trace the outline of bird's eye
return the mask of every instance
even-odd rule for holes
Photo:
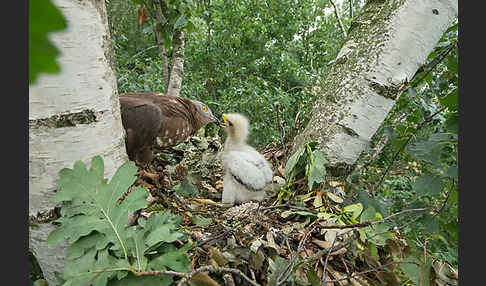
[[[204,105],[203,104],[202,108],[205,113],[207,111],[207,107]]]

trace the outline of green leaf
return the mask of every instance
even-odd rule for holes
[[[194,215],[196,216],[192,216],[191,219],[190,219],[193,224],[198,226],[201,227],[206,227],[212,224],[213,222],[214,221],[210,218],[206,218],[200,215]]]
[[[110,286],[131,286],[135,285],[152,286],[168,286],[173,285],[173,276],[169,275],[146,276],[136,276],[130,273],[124,279],[120,280],[114,280],[110,281]],[[88,285],[90,284],[85,284]]]
[[[104,235],[98,232],[93,232],[95,233],[90,233],[89,235],[82,237],[70,246],[65,257],[71,260],[75,259],[85,254],[85,252],[92,248],[96,246],[97,243]]]
[[[434,140],[430,140],[427,138],[416,138],[414,142],[410,143],[405,149],[406,153],[419,160],[423,160],[433,164],[438,164],[440,157],[443,147],[440,143]]]
[[[425,228],[425,231],[429,233],[438,233],[439,231],[439,222],[437,218],[430,215],[425,215],[423,219],[422,218],[422,222]]]
[[[180,184],[173,187],[174,191],[185,198],[189,198],[194,196],[197,192],[197,191],[196,187],[193,184],[192,185],[186,177]]]
[[[175,241],[183,236],[183,233],[177,232],[174,230],[176,226],[172,225],[166,224],[159,227],[154,230],[148,235],[146,239],[146,243],[150,246],[156,245],[160,242],[164,242],[171,243]]]
[[[188,22],[184,16],[185,15],[180,15],[177,19],[174,25],[174,30],[180,29],[185,27],[186,26]]]
[[[304,144],[287,160],[287,162],[285,168],[285,177],[288,178],[289,178],[289,174],[294,170],[294,168],[297,164],[300,158],[303,154],[306,149]]]
[[[421,265],[420,260],[413,256],[410,256],[404,259],[403,258],[403,262],[409,262],[407,263],[401,263],[400,266],[401,269],[407,277],[413,281],[415,285],[419,285],[419,281],[422,273],[420,266],[419,268],[420,263]]]
[[[446,107],[451,111],[457,111],[458,109],[458,90],[456,87],[455,89],[445,96],[440,98],[439,97],[440,104]]]
[[[358,192],[358,196],[357,201],[363,204],[363,209],[367,209],[369,206],[373,206],[374,209],[378,212],[382,214],[385,214],[385,211],[382,206],[377,200],[372,198],[368,193],[367,191],[361,190]]]
[[[444,124],[448,131],[455,134],[458,134],[459,124],[458,122],[459,118],[458,112],[454,112],[449,115]]]
[[[60,71],[60,67],[56,61],[56,57],[59,53],[58,49],[52,44],[48,37],[51,32],[62,30],[66,28],[66,22],[64,17],[56,6],[52,4],[50,0],[36,0],[34,1],[29,1],[29,85],[35,83],[36,80],[40,73],[56,73]]]
[[[152,270],[157,270],[165,268],[180,272],[187,272],[191,271],[191,262],[186,252],[197,244],[196,243],[188,244],[179,249],[172,245],[166,245],[158,250],[164,254],[158,256],[152,260],[149,264],[149,268]]]
[[[351,213],[351,217],[354,219],[355,219],[360,215],[363,210],[363,207],[361,203],[355,203],[357,204],[353,204],[345,206],[343,209],[346,212]]]
[[[308,175],[308,184],[309,190],[312,190],[313,184],[316,183],[322,183],[324,180],[326,173],[325,163],[326,163],[325,155],[326,154],[319,150],[314,150],[311,154],[310,158],[311,164]]]
[[[315,270],[314,270],[311,266],[306,273],[306,274],[308,281],[311,285],[312,286],[320,286],[321,284],[321,282]]]
[[[360,218],[360,222],[376,221],[375,220],[375,216],[376,212],[374,207],[373,206],[369,206],[362,212]]]
[[[458,169],[456,165],[452,165],[451,167],[450,165],[446,173],[447,176],[453,179],[457,182],[458,180]]]
[[[444,184],[442,178],[436,175],[432,174],[425,174],[418,178],[416,181],[411,184],[413,189],[417,194],[422,196],[428,194],[436,194],[440,193],[443,189],[444,188]]]

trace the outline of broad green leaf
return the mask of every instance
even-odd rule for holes
[[[326,174],[326,170],[325,165],[326,162],[325,155],[322,151],[318,150],[314,150],[311,154],[310,158],[311,162],[311,164],[308,175],[308,184],[309,190],[313,190],[312,189],[314,183],[319,183],[323,182]]]
[[[191,222],[195,225],[201,227],[206,227],[212,224],[213,222],[214,221],[210,218],[206,218],[200,215],[195,215],[191,217]]]
[[[414,142],[410,143],[405,149],[406,153],[419,160],[423,160],[433,164],[438,164],[443,147],[439,142],[425,138],[417,138]]]
[[[368,206],[361,214],[360,218],[360,222],[375,221],[375,216],[376,212],[374,207],[372,206]]]
[[[417,194],[422,196],[428,194],[436,194],[440,193],[443,189],[444,188],[444,184],[442,178],[436,175],[430,174],[425,174],[420,177],[414,182],[411,184],[413,189]]]
[[[425,215],[423,219],[422,218],[422,222],[425,228],[425,231],[429,233],[438,233],[439,231],[439,222],[437,218],[430,215]]]
[[[457,111],[458,109],[458,89],[456,88],[448,94],[446,96],[439,98],[440,104],[446,107],[451,111]]]
[[[170,269],[174,271],[183,272],[187,272],[191,271],[191,262],[186,252],[197,244],[195,243],[189,244],[189,243],[178,249],[174,246],[170,244],[164,246],[158,249],[158,251],[163,253],[150,261],[149,266],[150,270],[156,270],[166,268]]]
[[[307,276],[308,281],[311,285],[312,286],[320,286],[321,284],[321,282],[317,274],[313,268],[311,266],[306,273],[306,278]]]
[[[177,19],[174,25],[174,30],[180,29],[186,26],[188,22],[184,16],[185,15],[180,15]]]
[[[197,190],[194,185],[191,184],[187,178],[185,178],[180,184],[173,187],[174,191],[185,198],[189,198],[194,196],[197,192]]]
[[[449,168],[447,170],[446,175],[449,177],[453,179],[457,182],[458,180],[458,169],[456,165],[451,165],[453,166],[449,166]]]
[[[444,124],[448,131],[455,134],[458,134],[459,128],[459,124],[458,122],[459,118],[458,112],[454,112],[449,115]]]
[[[302,145],[287,161],[285,168],[285,177],[288,178],[289,178],[289,174],[293,171],[303,153],[304,153],[305,149],[305,145]]]
[[[164,242],[171,243],[182,237],[183,235],[182,233],[174,231],[174,226],[166,224],[159,227],[154,230],[148,235],[146,239],[146,243],[150,246],[156,245],[160,242]]]
[[[385,212],[382,205],[375,199],[374,199],[369,195],[367,191],[361,190],[358,193],[358,197],[357,201],[363,204],[363,209],[367,209],[369,206],[373,206],[376,211],[382,214],[386,213]]]
[[[306,216],[312,218],[316,218],[319,216],[313,213],[302,211],[297,211],[293,213],[303,216]]]
[[[419,268],[420,263],[421,265],[420,260],[413,256],[410,256],[404,259],[403,258],[403,262],[408,262],[406,263],[401,263],[400,266],[401,269],[408,278],[412,280],[415,284],[415,285],[419,285],[419,281],[422,273],[420,266]]]
[[[173,276],[169,275],[146,276],[136,276],[130,273],[124,279],[120,280],[114,280],[110,281],[109,286],[131,286],[135,285],[152,286],[168,286],[173,285]]]
[[[52,4],[51,0],[37,0],[33,1],[29,1],[29,84],[34,84],[40,73],[56,73],[60,71],[60,68],[56,60],[59,51],[51,42],[48,37],[50,33],[65,29],[67,25],[64,17],[56,6]]]
[[[276,286],[278,278],[287,267],[290,262],[284,258],[283,258],[279,256],[274,256],[273,259],[269,257],[268,260],[268,267],[267,272],[268,282],[267,286]],[[291,274],[288,280],[291,284],[295,278],[295,273]]]
[[[345,206],[343,209],[346,212],[351,213],[351,217],[354,219],[355,219],[360,215],[363,210],[363,207],[361,203],[355,203],[357,204],[353,204]]]
[[[90,233],[89,235],[82,237],[75,242],[71,245],[67,252],[66,257],[67,258],[71,260],[75,259],[85,254],[85,252],[92,248],[96,246],[96,244],[104,235],[98,232],[93,232],[95,233]]]

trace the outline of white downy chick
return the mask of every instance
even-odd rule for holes
[[[223,114],[223,126],[228,134],[221,157],[222,164],[225,171],[223,182],[222,202],[230,204],[247,202],[253,200],[260,201],[264,199],[266,187],[270,186],[273,178],[273,172],[270,164],[263,155],[258,152],[246,143],[249,132],[249,123],[247,118],[240,114],[236,113],[230,113],[228,114]]]

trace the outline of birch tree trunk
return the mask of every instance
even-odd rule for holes
[[[60,9],[67,22],[67,29],[51,35],[51,39],[61,53],[58,61],[61,67],[61,73],[54,75],[41,75],[36,84],[29,87],[29,219],[31,223],[29,227],[29,247],[33,249],[49,285],[58,285],[53,273],[62,271],[65,261],[66,245],[46,245],[47,234],[54,228],[50,221],[54,218],[54,204],[51,199],[54,194],[59,171],[64,167],[72,168],[75,161],[81,160],[88,165],[93,156],[101,154],[105,164],[105,177],[110,179],[120,165],[128,160],[124,142],[124,133],[121,121],[120,110],[112,59],[111,45],[104,0],[52,0],[54,4]]]
[[[321,93],[314,106],[310,120],[303,132],[295,137],[293,151],[306,142],[317,141],[319,149],[327,153],[329,171],[335,175],[345,175],[349,173],[359,156],[366,147],[394,104],[405,86],[406,81],[411,80],[417,70],[424,62],[445,31],[457,16],[458,8],[458,0],[391,0],[389,1],[367,1],[360,14],[353,22],[348,32],[348,37],[339,53],[331,70],[321,87]]]
[[[184,55],[185,42],[184,31],[180,29],[175,31],[173,39],[173,53],[172,66],[169,79],[169,86],[167,92],[168,95],[179,96],[183,77]]]

